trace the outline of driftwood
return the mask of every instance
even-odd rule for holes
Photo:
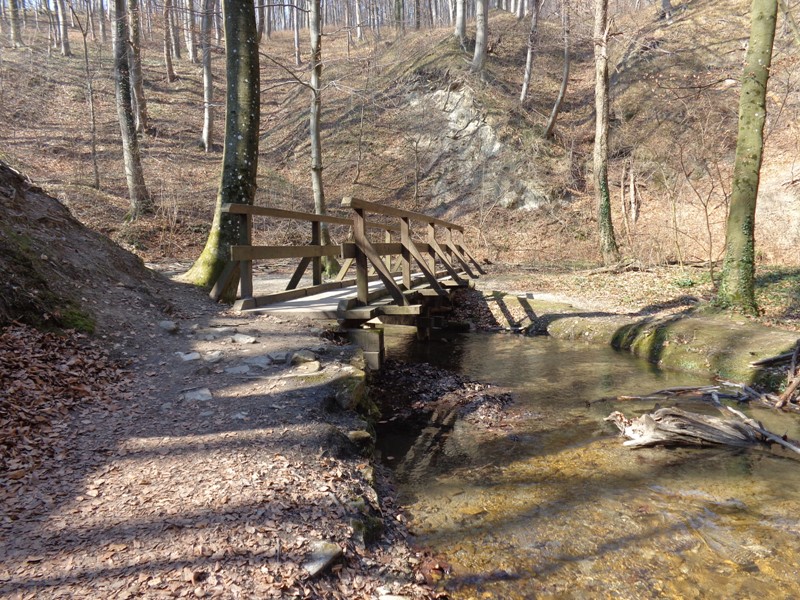
[[[716,445],[738,447],[751,447],[759,445],[778,444],[800,455],[800,446],[767,430],[758,422],[748,417],[741,412],[721,403],[716,395],[713,396],[715,406],[724,413],[735,416],[736,420],[726,419],[687,411],[674,407],[660,408],[650,413],[631,420],[618,411],[612,412],[605,420],[614,423],[627,440],[624,445],[634,447],[642,447],[658,445],[679,445],[702,446]]]
[[[759,444],[761,440],[753,429],[737,421],[724,420],[720,418],[686,411],[673,407],[664,407],[634,419],[627,418],[619,411],[612,412],[605,420],[613,422],[628,440],[623,445],[633,447],[642,447],[658,445],[695,445],[699,446],[718,445],[741,447],[749,447]]]

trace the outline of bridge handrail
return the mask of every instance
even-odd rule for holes
[[[360,209],[379,214],[403,219],[407,219],[445,227],[463,233],[464,229],[459,225],[421,213],[404,210],[352,197],[345,197],[342,201],[342,206],[346,208]]]

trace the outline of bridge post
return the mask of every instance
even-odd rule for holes
[[[239,289],[239,298],[246,301],[253,299],[253,283],[252,260],[249,259],[240,261],[240,265],[239,272],[240,276]],[[248,246],[252,245],[252,215],[248,214],[239,215],[242,220],[242,228],[240,232],[240,241],[241,245]]]
[[[406,290],[411,290],[412,286],[411,279],[411,257],[409,248],[412,243],[410,232],[409,217],[403,217],[400,221],[401,242],[402,248],[401,252],[402,268],[402,281],[403,285]]]
[[[367,240],[365,217],[363,209],[355,208],[353,218],[353,231],[355,242],[356,283],[357,287],[357,300],[360,306],[369,304],[368,293],[368,262],[367,257],[363,249]]]
[[[434,240],[435,242],[435,225],[429,222],[427,225],[428,243],[428,257],[427,257],[430,270],[435,276],[436,272],[436,254],[433,246],[431,242]]]
[[[321,270],[321,257],[312,257],[312,285],[319,285],[322,283]],[[311,226],[312,230],[311,241],[311,245],[321,245],[321,223],[318,221],[312,221]]]

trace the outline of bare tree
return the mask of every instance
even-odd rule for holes
[[[466,35],[466,11],[465,0],[455,0],[455,25],[454,34],[458,39],[463,48]]]
[[[148,116],[144,88],[141,55],[141,33],[139,0],[128,0],[128,15],[130,26],[129,60],[132,96],[136,130],[139,134],[145,132],[148,126]]]
[[[718,296],[722,304],[732,306],[749,313],[756,313],[754,274],[755,270],[755,215],[764,142],[763,131],[766,118],[766,96],[777,17],[777,0],[753,0],[751,10],[751,28],[742,81],[740,98],[737,143],[731,192],[731,201],[726,230],[726,250]]]
[[[171,23],[172,0],[164,0],[163,9],[164,31],[164,58],[167,78],[168,82],[172,82],[176,80],[176,76],[174,71],[172,58],[173,52],[173,39]]]
[[[522,90],[520,96],[520,104],[524,104],[527,97],[531,78],[535,44],[537,36],[539,14],[543,0],[532,0],[531,11],[531,24],[527,44],[527,51],[526,62],[523,80]]]
[[[475,72],[482,72],[486,60],[488,27],[488,9],[487,0],[476,0],[476,35],[475,46],[471,68]]]
[[[597,205],[600,246],[604,264],[608,265],[619,261],[619,252],[615,238],[611,214],[611,208],[607,169],[608,159],[609,106],[608,81],[608,58],[607,51],[608,29],[608,0],[595,0],[594,39],[595,71],[595,102],[596,120],[593,167],[594,190]]]
[[[134,220],[152,210],[152,202],[146,187],[141,162],[138,140],[136,133],[132,104],[128,45],[129,39],[128,22],[126,14],[125,0],[114,0],[114,13],[113,18],[115,81],[115,90],[117,110],[121,133],[124,165],[130,200],[129,219]]]
[[[315,213],[322,215],[326,214],[326,206],[322,176],[323,165],[320,130],[321,102],[322,46],[321,0],[311,0],[311,9],[309,23],[309,28],[311,48],[311,75],[310,79],[311,99],[309,126],[311,142],[311,170],[312,190],[314,199]],[[335,260],[330,257],[323,257],[322,264],[327,274],[332,275],[338,270],[338,265]],[[330,245],[330,236],[327,224],[323,223],[321,227],[321,244]]]
[[[250,243],[249,236],[243,215],[222,213],[222,205],[226,203],[240,203],[253,204],[257,187],[260,110],[260,79],[257,30],[253,0],[223,0],[225,32],[227,81],[226,88],[226,120],[222,167],[211,230],[201,255],[182,279],[201,286],[210,287],[216,282],[229,259],[231,245]]]
[[[9,0],[9,9],[10,31],[11,41],[12,47],[17,48],[24,46],[22,39],[21,32],[21,27],[19,15],[19,9],[18,0]]]
[[[548,123],[545,129],[544,136],[547,140],[552,137],[556,121],[561,109],[566,94],[569,78],[571,60],[570,55],[570,17],[568,0],[562,0],[563,51],[563,69],[562,80],[558,95],[553,107]]]
[[[205,152],[211,152],[213,147],[213,122],[214,118],[213,101],[213,84],[212,61],[210,42],[213,14],[214,0],[204,0],[202,17],[200,42],[203,72],[204,108],[204,120],[202,136],[202,141]]]
[[[56,0],[60,30],[61,54],[66,57],[72,56],[69,40],[69,31],[68,29],[66,4],[65,0]]]

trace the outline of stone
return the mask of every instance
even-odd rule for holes
[[[291,364],[296,365],[309,362],[316,361],[317,357],[315,353],[310,350],[304,349],[305,350],[300,350],[292,354],[291,360]]]
[[[356,430],[350,431],[347,434],[348,439],[356,445],[360,447],[364,447],[370,445],[373,441],[372,435],[368,431],[362,430]]]
[[[189,390],[183,393],[184,400],[189,401],[209,401],[213,399],[213,396],[209,388],[197,388],[195,389]]]
[[[295,370],[295,374],[309,374],[318,372],[322,369],[320,361],[313,360],[315,361],[305,362],[298,365]]]
[[[275,352],[268,355],[272,362],[276,364],[285,364],[288,360],[288,352]]]
[[[179,352],[174,353],[180,357],[182,361],[187,362],[195,361],[200,360],[201,356],[199,352],[191,352],[187,353]]]
[[[249,413],[241,411],[243,412],[237,412],[231,415],[231,418],[235,420],[247,420],[248,418],[248,414]]]
[[[310,579],[322,573],[338,560],[343,554],[342,550],[337,544],[327,541],[320,540],[311,542],[310,546],[311,552],[309,556],[302,566],[307,571]]]
[[[168,320],[158,321],[158,326],[163,330],[169,333],[176,333],[178,330],[178,325],[173,321]]]
[[[237,333],[231,337],[231,341],[238,344],[253,344],[257,341],[255,337]]]
[[[273,363],[273,361],[269,355],[258,355],[256,356],[248,357],[244,359],[244,362],[249,365],[257,367],[263,369],[265,369]]]
[[[250,371],[250,367],[246,365],[236,365],[238,366],[227,367],[224,371],[229,374],[245,374]]]
[[[215,364],[219,362],[223,359],[223,355],[222,351],[217,350],[208,352],[203,355],[203,360],[210,364]]]

